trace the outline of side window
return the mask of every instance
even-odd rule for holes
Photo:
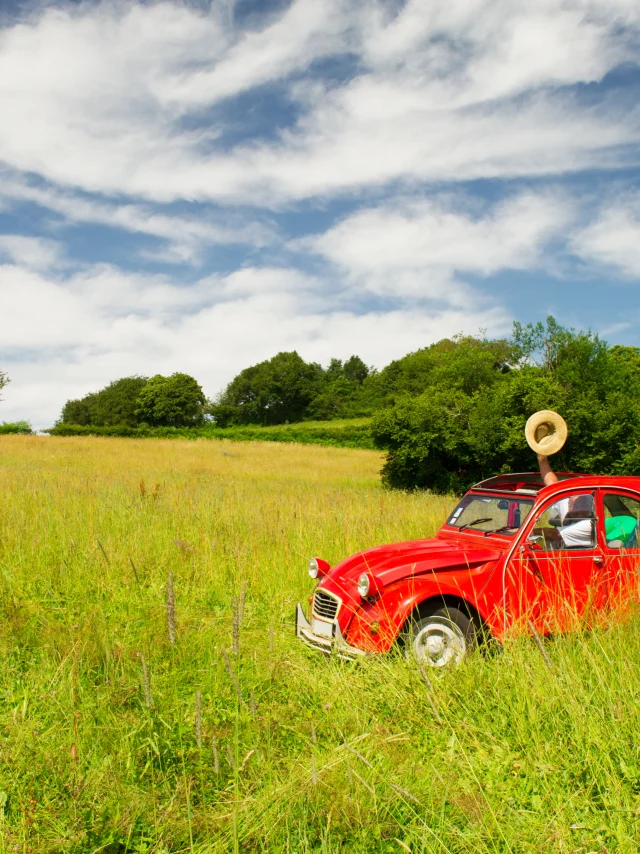
[[[603,496],[604,514],[604,526],[607,548],[616,550],[640,547],[640,532],[638,527],[640,522],[640,500],[623,494],[608,493]]]
[[[537,547],[547,551],[567,550],[592,548],[596,546],[595,509],[594,496],[590,493],[577,493],[565,498],[561,499],[546,508],[540,515],[531,534],[536,540]]]

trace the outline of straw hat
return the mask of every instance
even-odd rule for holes
[[[528,445],[538,454],[548,456],[556,453],[562,448],[566,440],[568,431],[567,426],[563,418],[555,412],[550,410],[542,410],[533,414],[528,420],[525,427],[525,434]]]

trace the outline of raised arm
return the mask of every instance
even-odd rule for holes
[[[552,470],[548,459],[546,456],[538,454],[537,456],[541,475],[545,486],[548,486],[555,483],[558,483],[558,478]]]

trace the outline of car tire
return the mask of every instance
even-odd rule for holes
[[[457,608],[444,606],[427,615],[418,617],[410,622],[405,639],[405,647],[408,657],[415,659],[422,665],[439,668],[460,664],[470,651],[478,645],[480,633],[478,627],[472,618]]]

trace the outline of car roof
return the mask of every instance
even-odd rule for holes
[[[471,489],[475,490],[505,492],[521,492],[535,494],[545,487],[540,472],[537,472],[501,474],[476,483]],[[556,475],[560,481],[591,476],[582,474],[565,472],[557,472]]]
[[[476,490],[502,493],[508,492],[535,496],[546,487],[539,472],[530,472],[528,473],[511,473],[498,475],[479,482],[473,486],[471,490]],[[581,481],[580,486],[607,487],[619,486],[638,490],[640,486],[640,476],[612,476],[565,472],[556,472],[559,483],[549,485],[546,489],[550,491],[560,491],[568,486],[567,482],[576,479]]]

